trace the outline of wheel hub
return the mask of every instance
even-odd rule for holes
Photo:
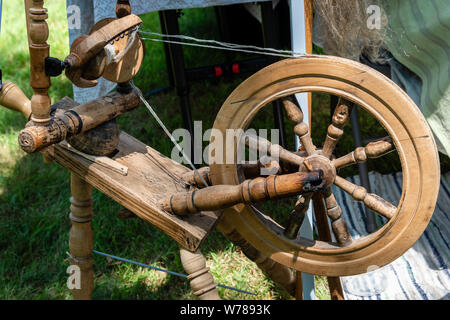
[[[336,175],[336,170],[331,160],[324,156],[320,154],[319,150],[318,153],[307,157],[304,162],[299,168],[299,172],[306,172],[316,170],[323,170],[323,178],[326,183],[325,188],[326,188],[332,185],[335,179]]]

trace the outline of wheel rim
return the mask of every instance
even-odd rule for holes
[[[363,65],[346,59],[323,56],[309,56],[303,58],[284,60],[274,64],[258,72],[236,88],[223,105],[215,121],[214,128],[224,133],[226,129],[246,129],[259,110],[272,101],[282,97],[302,92],[320,91],[340,96],[359,105],[373,115],[384,127],[393,140],[401,162],[403,174],[403,189],[395,216],[376,232],[353,241],[349,246],[341,247],[336,244],[302,238],[293,241],[283,236],[282,228],[253,208],[245,205],[237,205],[224,211],[224,223],[230,224],[257,249],[265,253],[279,263],[304,272],[330,276],[349,275],[367,272],[368,267],[386,265],[404,253],[420,236],[426,227],[434,210],[439,184],[439,168],[436,148],[431,131],[421,113],[408,96],[391,81],[377,72]],[[237,166],[228,164],[215,164],[213,155],[211,161],[211,180],[213,184],[240,184]]]

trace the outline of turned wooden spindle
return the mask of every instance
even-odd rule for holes
[[[386,218],[391,219],[397,211],[397,207],[391,204],[379,196],[372,193],[368,193],[364,187],[358,186],[347,180],[341,177],[336,176],[335,180],[335,184],[353,197],[357,201],[361,201],[370,209],[382,215]]]
[[[359,147],[350,153],[339,158],[334,161],[334,163],[337,169],[345,167],[349,165],[364,162],[369,158],[377,158],[382,156],[394,150],[395,147],[390,137],[386,137],[379,140],[372,142],[368,143],[365,147]]]
[[[44,9],[44,0],[32,0],[27,14],[29,19],[28,32],[30,42],[29,46],[30,58],[30,83],[34,93],[31,100],[31,107],[32,111],[31,120],[37,125],[47,125],[50,121],[50,111],[51,101],[48,94],[48,90],[51,84],[50,77],[45,74],[45,61],[49,54],[50,47],[46,42],[48,38],[49,34],[48,26],[45,20],[48,18],[47,9]]]
[[[11,82],[3,82],[2,90],[1,88],[0,93],[0,104],[7,108],[21,113],[28,119],[30,119],[31,113],[31,101],[26,96],[21,89]]]
[[[308,125],[303,121],[303,113],[299,107],[289,98],[284,98],[282,101],[285,110],[289,120],[295,124],[294,129],[295,134],[298,136],[302,145],[305,149],[308,155],[312,155],[315,151],[315,147],[312,141],[310,134]]]
[[[79,105],[53,117],[51,122],[44,126],[40,126],[34,125],[34,121],[28,124],[25,129],[19,131],[19,146],[26,152],[31,153],[39,150],[47,146],[63,141],[68,137],[82,133],[97,127],[102,124],[126,112],[130,111],[139,106],[141,101],[135,92],[124,94],[113,92],[104,97]]]
[[[161,200],[160,205],[164,210],[178,215],[182,215],[204,211],[212,211],[224,209],[240,203],[252,204],[271,199],[277,199],[297,195],[302,193],[318,191],[322,190],[325,185],[322,179],[323,173],[321,170],[307,173],[301,172],[277,176],[273,175],[266,178],[261,177],[251,180],[247,180],[238,185],[217,185],[202,189],[189,192],[184,192],[175,194]]]
[[[349,120],[352,109],[352,104],[346,101],[340,102],[336,108],[334,113],[332,117],[332,123],[328,128],[327,135],[325,141],[323,145],[322,154],[327,157],[330,157],[337,143],[344,133],[343,129],[346,124]]]
[[[70,231],[69,243],[70,253],[70,260],[71,265],[76,265],[80,268],[81,276],[81,284],[80,288],[71,290],[73,298],[77,300],[83,300],[90,299],[94,284],[93,269],[92,270],[93,260],[92,255],[93,245],[93,233],[91,227],[91,222],[93,215],[92,186],[76,174],[71,173],[71,188],[72,196],[70,199],[71,204],[70,209],[71,213],[70,218],[72,222],[72,227]]]
[[[201,300],[219,300],[221,299],[218,294],[217,285],[214,281],[213,276],[209,273],[209,269],[206,265],[206,260],[200,250],[198,250],[194,253],[180,247],[180,258],[183,266],[185,270],[188,274],[188,279],[190,282],[191,289],[193,290],[194,295],[198,297]]]
[[[332,229],[338,243],[342,246],[348,245],[352,240],[351,236],[349,232],[345,221],[342,217],[342,210],[335,198],[330,187],[328,187],[324,192],[326,211],[327,216],[330,218],[331,222]],[[319,200],[322,201],[322,199]]]
[[[286,162],[299,166],[303,164],[304,158],[296,154],[285,149],[277,144],[273,144],[264,138],[252,135],[245,135],[245,144],[250,148],[255,148],[263,155],[270,155],[273,160],[279,159]]]

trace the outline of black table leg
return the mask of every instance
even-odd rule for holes
[[[190,158],[194,159],[194,136],[193,123],[189,98],[189,89],[185,70],[183,50],[180,44],[168,44],[167,49],[168,47],[170,69],[172,72],[172,76],[175,88],[180,99],[180,103],[184,128],[188,130],[191,136],[191,143]],[[159,12],[164,26],[164,30],[169,34],[180,34],[178,22],[178,14],[177,10],[168,10]]]
[[[275,12],[272,7],[272,2],[264,2],[260,4],[261,8],[262,26],[264,45],[265,47],[274,48],[279,48],[279,40],[280,36],[279,31],[280,30],[278,20],[276,19]],[[275,127],[280,131],[279,139],[279,143],[282,147],[286,147],[286,137],[284,121],[283,113],[283,109],[280,100],[273,101],[273,107]],[[278,58],[274,58],[272,62],[276,62]]]

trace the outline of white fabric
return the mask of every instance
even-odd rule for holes
[[[450,173],[441,176],[441,183],[436,207],[430,223],[421,238],[402,256],[388,265],[366,274],[341,278],[344,290],[345,298],[351,300],[425,300],[450,299],[450,276],[449,271],[450,239],[449,235],[450,225],[449,213],[450,203]],[[364,218],[363,204],[354,201],[350,195],[333,186],[333,192],[343,211],[343,217],[348,225],[351,236],[355,239],[367,233]],[[382,175],[378,173],[371,172],[369,176],[372,192],[393,203],[400,198],[402,182],[402,177],[401,173]],[[360,291],[370,291],[375,294],[365,296],[351,288],[353,284]],[[377,290],[383,288],[375,279],[383,277],[385,288],[377,294]],[[348,179],[359,186],[359,175]]]

